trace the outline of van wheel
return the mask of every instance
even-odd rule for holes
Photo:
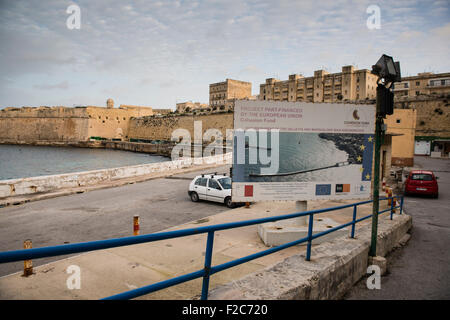
[[[234,208],[234,204],[231,199],[231,197],[226,197],[224,201],[225,205],[229,208]]]
[[[199,197],[197,193],[196,192],[192,192],[190,195],[191,201],[193,202],[197,202],[199,201]]]

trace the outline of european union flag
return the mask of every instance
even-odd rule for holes
[[[364,140],[363,144],[359,147],[362,152],[362,181],[371,181],[372,175],[372,163],[374,144],[374,135],[372,134],[364,134]]]
[[[316,187],[316,195],[330,195],[331,193],[331,184],[317,184]]]

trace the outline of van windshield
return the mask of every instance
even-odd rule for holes
[[[231,178],[227,177],[226,178],[222,178],[218,179],[218,180],[222,186],[224,190],[225,189],[231,189]]]

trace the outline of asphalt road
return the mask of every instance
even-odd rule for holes
[[[23,241],[30,238],[33,243],[33,248],[129,236],[133,236],[133,215],[140,215],[140,234],[152,233],[222,212],[229,209],[223,204],[211,202],[204,202],[192,203],[187,193],[188,186],[192,178],[199,174],[212,172],[229,173],[229,166],[222,166],[217,168],[177,175],[170,178],[163,178],[122,186],[27,203],[22,205],[0,208],[0,251],[5,251],[23,249]],[[0,276],[23,270],[23,262],[0,264]],[[67,256],[54,257],[33,260],[33,266],[37,266],[67,257]]]
[[[413,217],[413,226],[410,240],[405,247],[395,250],[388,255],[388,273],[381,278],[381,290],[369,290],[366,286],[367,278],[363,278],[347,295],[345,299],[377,299],[381,300],[388,299],[418,299],[422,300],[441,299],[450,299],[450,163],[450,159],[435,159],[427,157],[415,157],[415,166],[425,169],[433,170],[438,177],[439,193],[439,198],[435,199],[424,197],[405,197],[405,212]]]

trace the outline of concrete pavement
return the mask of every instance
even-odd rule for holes
[[[35,274],[27,278],[21,276],[21,272],[0,278],[0,299],[98,299],[194,271],[203,269],[206,235],[197,235],[187,237],[91,252],[71,257],[34,268]],[[215,234],[214,250],[212,263],[215,265],[266,249],[256,232],[257,225],[242,228],[220,231]],[[246,220],[295,212],[295,203],[291,202],[256,203],[249,208],[241,207],[187,223],[166,230],[175,230],[228,222]],[[295,246],[276,253],[232,268],[211,276],[210,288],[238,279],[245,275],[265,268],[304,250],[304,246]],[[138,299],[191,299],[199,295],[201,290],[201,279],[192,281],[141,297]],[[79,266],[81,271],[81,289],[68,289],[66,282],[70,275],[65,272],[70,265]],[[348,209],[317,215],[317,219],[327,217],[341,223],[351,221],[352,209]],[[357,201],[310,201],[307,210],[340,205]],[[371,213],[371,205],[363,205],[358,211],[358,218]],[[370,223],[370,218],[363,223]]]
[[[405,211],[412,216],[414,223],[408,245],[393,251],[388,257],[388,274],[381,278],[381,290],[367,290],[366,281],[364,277],[348,294],[346,299],[417,299],[421,300],[442,299],[450,299],[450,255],[448,250],[450,243],[450,159],[436,159],[428,157],[415,157],[415,167],[434,171],[439,178],[439,198],[435,199],[427,197],[409,196],[404,198]]]
[[[0,251],[17,250],[23,248],[23,241],[30,238],[33,242],[33,247],[40,247],[129,236],[133,235],[133,215],[140,214],[141,226],[141,233],[151,233],[228,210],[226,206],[218,203],[204,202],[192,203],[187,193],[190,179],[202,173],[214,171],[227,172],[230,166],[220,166],[211,168],[194,168],[165,173],[170,174],[171,179],[161,177],[142,182],[95,190],[26,203],[21,205],[0,208]],[[22,262],[14,263],[0,264],[0,276],[15,272],[23,267]],[[34,265],[43,264],[60,259],[65,257],[38,259]]]

